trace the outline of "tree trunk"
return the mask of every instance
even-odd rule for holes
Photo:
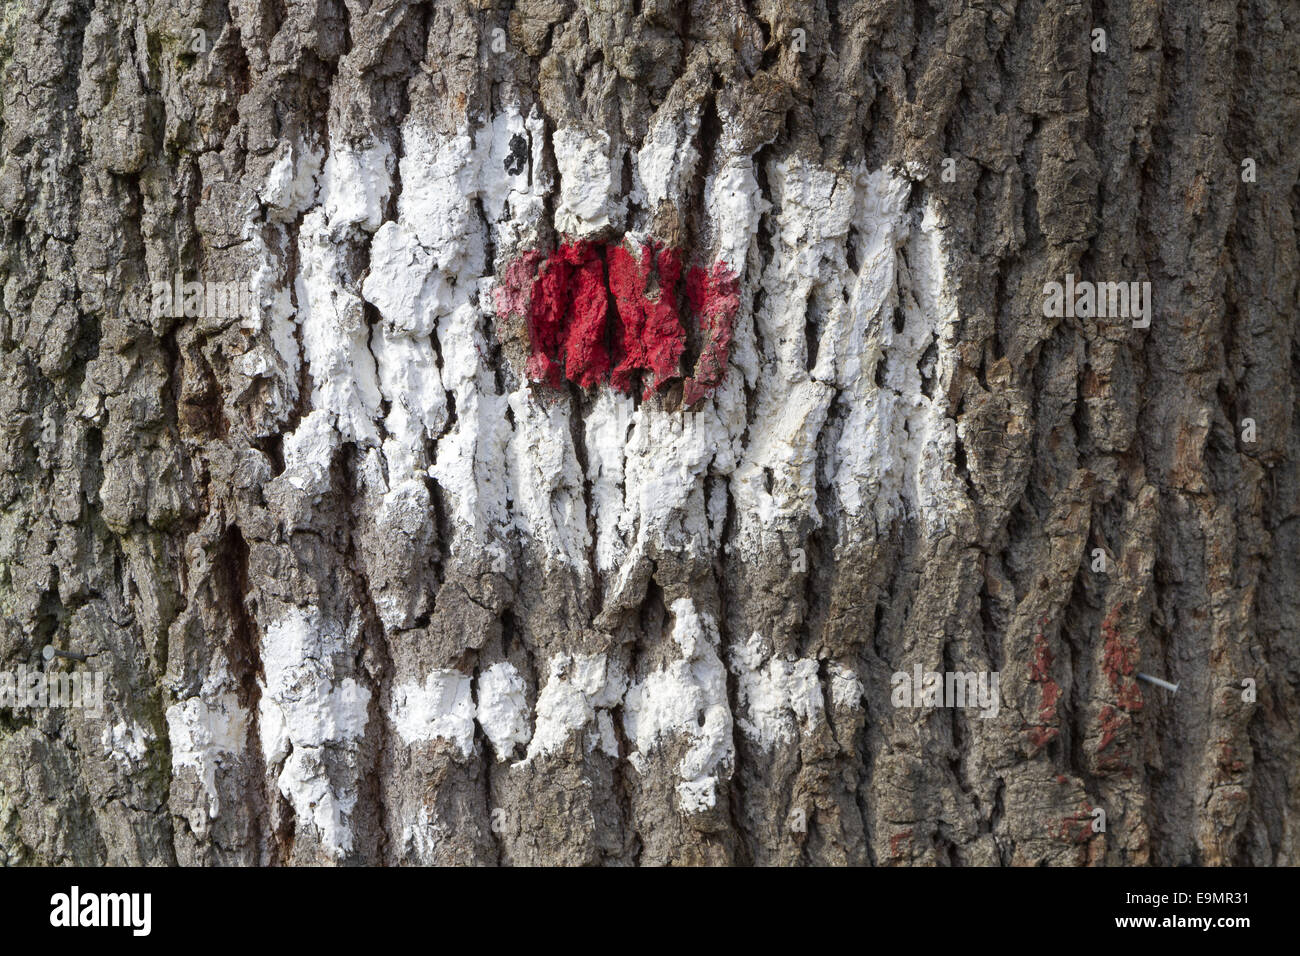
[[[7,0],[0,23],[0,669],[20,677],[55,646],[51,674],[103,674],[103,705],[0,707],[0,861],[12,864],[1300,864],[1300,423],[1296,420],[1300,11],[1272,0],[1068,4],[1005,0],[759,0],[110,1]]]

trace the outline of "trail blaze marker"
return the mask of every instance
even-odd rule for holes
[[[565,379],[585,388],[604,383],[629,395],[639,377],[646,399],[676,378],[683,378],[683,404],[688,408],[707,396],[724,379],[739,302],[739,280],[725,262],[683,269],[681,250],[651,240],[635,251],[620,243],[600,244],[582,240],[564,243],[548,256],[531,249],[509,264],[493,301],[499,318],[521,317],[528,332],[530,353],[525,370],[530,380],[558,388]],[[697,350],[691,375],[684,375],[682,365],[692,339],[684,322],[695,322]],[[684,303],[690,317],[679,314]]]

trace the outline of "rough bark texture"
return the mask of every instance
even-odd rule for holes
[[[1296,420],[1300,10],[1283,0],[1040,2],[1033,0],[518,0],[3,0],[0,36],[0,670],[37,665],[44,644],[81,652],[106,679],[104,710],[0,710],[0,861],[12,864],[635,864],[1300,864],[1300,422]],[[621,290],[647,243],[681,250],[681,267],[734,269],[740,298],[729,348],[715,347],[679,289],[686,344],[674,377],[641,371],[630,389],[529,381],[531,268],[569,241],[598,242],[584,263],[581,335],[598,344],[603,277],[616,259]],[[1152,284],[1153,321],[1043,316],[1044,284],[1067,276]],[[893,673],[998,672],[1000,708],[895,707]],[[250,286],[248,313],[156,307],[176,277]],[[1176,696],[1134,681],[1138,670],[1181,682]],[[683,383],[722,356],[719,386]]]

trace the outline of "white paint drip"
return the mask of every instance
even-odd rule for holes
[[[216,819],[220,810],[216,780],[217,772],[245,751],[250,714],[240,705],[236,693],[229,689],[225,670],[222,666],[208,680],[199,694],[170,706],[166,713],[173,769],[191,767],[196,771],[208,797],[208,819]],[[195,814],[191,814],[191,823],[198,832],[206,832],[206,823]]]

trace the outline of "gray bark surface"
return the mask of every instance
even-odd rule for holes
[[[0,671],[38,666],[45,644],[89,655],[54,667],[104,673],[104,710],[0,708],[0,863],[30,864],[378,864],[1293,865],[1300,862],[1300,424],[1296,411],[1300,136],[1300,9],[1287,2],[904,0],[431,0],[0,0]],[[608,241],[654,235],[700,262],[730,258],[742,291],[727,381],[699,407],[681,408],[679,386],[619,405],[606,389],[528,384],[523,326],[492,306],[510,263],[573,232]],[[1044,316],[1044,284],[1067,276],[1152,284],[1152,321]],[[997,672],[999,712],[893,706],[893,673]],[[254,316],[155,316],[149,290],[176,276],[254,285]],[[426,275],[427,325],[400,322],[390,302],[414,269]],[[1137,670],[1180,683],[1174,696],[1134,680]]]

